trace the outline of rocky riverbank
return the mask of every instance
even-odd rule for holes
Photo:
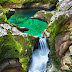
[[[48,12],[46,11],[40,11],[35,14],[32,18],[40,19],[44,20],[48,22],[48,26],[47,27],[44,31],[45,36],[49,39],[48,40],[51,52],[50,51],[50,56],[52,60],[51,62],[52,64],[50,65],[50,69],[48,65],[47,71],[50,72],[56,71],[58,72],[69,71],[71,72],[72,70],[72,53],[71,55],[72,51],[72,0],[64,0],[60,2],[58,2],[57,6],[56,4],[56,9],[53,11]]]

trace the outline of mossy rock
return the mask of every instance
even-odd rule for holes
[[[2,18],[0,20],[0,24],[3,23],[4,24],[5,23],[9,23],[7,20],[5,9],[2,8],[2,6],[0,6],[2,12],[0,13],[3,13]]]
[[[28,60],[30,60],[32,55],[33,47],[38,41],[39,39],[34,37],[30,35],[25,36],[25,37],[18,35],[14,35],[14,36],[16,40],[17,41],[21,44],[22,48],[22,51],[21,51],[19,60],[22,65],[22,66],[26,72],[28,70],[28,66],[30,61]]]
[[[50,20],[53,15],[52,13],[47,13],[43,16],[45,16],[45,18],[49,23],[50,21]]]
[[[0,62],[6,59],[11,58],[19,58],[22,48],[22,46],[16,41],[12,35],[8,35],[0,37]]]

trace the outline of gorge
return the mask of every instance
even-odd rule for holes
[[[16,1],[10,0],[1,0],[0,3],[0,72],[72,72],[72,0],[59,0],[59,3],[58,0],[14,0]],[[48,11],[49,7],[50,8],[54,6],[57,8],[52,11]],[[47,8],[47,10],[42,10],[39,8]],[[15,10],[13,9],[10,8],[15,8]],[[37,9],[34,9],[35,8]],[[15,15],[12,15],[13,14]]]

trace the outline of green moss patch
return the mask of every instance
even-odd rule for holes
[[[50,20],[53,15],[52,13],[47,13],[43,16],[45,16],[45,18],[49,23],[50,21]]]
[[[38,41],[38,39],[36,39],[32,36],[30,35],[24,36],[26,37],[16,35],[14,36],[16,40],[17,41],[21,44],[22,48],[22,50],[20,54],[19,60],[22,65],[22,67],[23,67],[25,71],[27,71],[29,62],[30,62],[29,59],[31,58],[32,54],[33,47]]]
[[[12,35],[8,35],[0,37],[0,62],[5,59],[10,58],[19,58],[20,54],[20,53],[22,49],[21,45],[16,41]]]

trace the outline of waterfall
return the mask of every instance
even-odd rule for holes
[[[39,39],[38,49],[35,50],[32,55],[32,62],[28,72],[46,72],[46,68],[47,62],[49,58],[48,59],[48,55],[50,51],[48,48],[46,38],[47,37]]]

